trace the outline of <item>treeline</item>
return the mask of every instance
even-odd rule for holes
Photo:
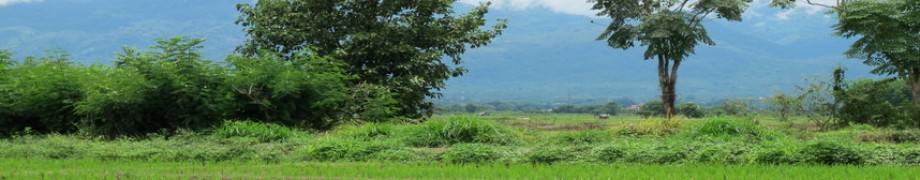
[[[344,62],[299,50],[283,60],[280,53],[262,52],[255,57],[230,56],[224,65],[202,59],[198,51],[203,40],[177,37],[158,41],[149,52],[127,48],[116,56],[113,65],[83,65],[70,61],[66,53],[53,51],[42,57],[27,57],[22,60],[14,60],[9,52],[0,52],[0,134],[7,135],[25,130],[41,133],[68,133],[81,132],[100,135],[144,135],[148,133],[171,132],[178,129],[198,130],[212,127],[226,119],[235,119],[268,122],[306,128],[323,129],[343,120],[374,121],[387,121],[397,117],[393,93],[386,87],[368,84],[350,85],[355,76],[346,75]]]
[[[810,85],[798,87],[796,92],[791,94],[779,93],[768,100],[772,110],[779,119],[787,120],[794,116],[806,116],[810,120],[814,121],[823,128],[830,128],[834,126],[845,126],[851,124],[866,124],[881,127],[888,127],[903,128],[914,127],[918,126],[916,119],[920,119],[918,109],[912,104],[911,89],[902,78],[890,78],[877,80],[869,79],[862,79],[851,81],[844,80],[844,69],[837,67],[829,80],[815,80]]]

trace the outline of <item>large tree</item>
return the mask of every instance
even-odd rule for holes
[[[644,56],[645,60],[656,59],[658,63],[659,86],[666,117],[671,118],[675,112],[676,87],[679,65],[690,55],[694,53],[695,47],[701,43],[714,46],[714,41],[709,37],[702,21],[710,15],[714,14],[716,18],[732,21],[741,21],[742,15],[752,0],[589,0],[588,2],[594,4],[592,10],[600,10],[597,16],[607,16],[613,20],[597,40],[606,40],[610,47],[624,49],[628,49],[638,45],[647,47]]]
[[[845,53],[849,57],[863,60],[864,64],[875,66],[872,73],[883,75],[894,75],[905,80],[911,90],[913,104],[920,109],[920,1],[916,0],[837,0],[835,4],[821,4],[807,0],[807,4],[830,8],[838,17],[839,22],[834,27],[838,35],[848,38],[856,38],[856,40]],[[772,5],[784,8],[791,8],[795,5],[793,0],[773,0]],[[918,127],[920,125],[920,117],[914,117]]]
[[[461,66],[461,55],[468,48],[474,48],[486,45],[506,27],[502,19],[489,29],[480,29],[487,24],[484,18],[489,4],[482,4],[467,13],[456,15],[452,7],[456,0],[341,0],[337,1],[321,0],[260,0],[255,5],[241,4],[236,8],[243,14],[237,19],[251,39],[237,49],[242,54],[255,57],[259,51],[267,50],[289,55],[302,49],[310,49],[321,55],[345,61],[349,65],[347,72],[358,77],[353,83],[357,85],[366,84],[383,86],[394,92],[399,104],[400,114],[409,117],[420,117],[432,114],[433,104],[425,100],[442,96],[437,91],[444,87],[444,81],[451,77],[461,76],[466,70]]]

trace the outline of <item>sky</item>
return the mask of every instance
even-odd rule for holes
[[[628,51],[610,48],[595,39],[603,29],[606,18],[597,17],[585,0],[491,0],[493,4],[487,17],[491,23],[496,19],[508,19],[508,29],[488,46],[468,50],[464,55],[464,66],[471,70],[460,77],[449,80],[442,99],[471,100],[475,97],[521,101],[529,99],[603,98],[629,97],[638,100],[656,98],[657,86],[651,63],[640,61],[642,48],[634,48]],[[251,3],[255,0],[0,0],[0,49],[8,49],[17,56],[41,55],[48,48],[61,48],[72,55],[73,60],[83,63],[107,63],[124,47],[146,48],[157,38],[180,35],[207,39],[202,50],[207,59],[221,61],[246,38],[239,25],[233,23],[239,15],[234,6],[238,3]],[[789,10],[768,7],[769,0],[755,0],[745,14],[743,22],[727,22],[723,20],[709,19],[704,22],[717,46],[700,46],[683,68],[678,92],[704,100],[716,96],[726,96],[724,92],[734,92],[733,96],[760,96],[773,94],[775,89],[790,89],[810,75],[824,75],[837,64],[850,65],[850,72],[869,72],[859,61],[846,59],[842,54],[850,43],[847,39],[834,36],[830,26],[837,22],[833,16],[823,14],[828,9],[800,3],[797,8]],[[482,2],[482,0],[458,0],[458,13]],[[833,0],[815,0],[825,4]],[[848,77],[866,77],[862,74]]]
[[[546,9],[559,13],[591,17],[595,17],[596,11],[591,10],[592,3],[574,3],[571,1],[581,1],[579,0],[461,0],[459,2],[474,5],[485,2],[491,2],[494,8],[515,10],[522,11],[539,8]],[[751,7],[747,11],[747,16],[766,16],[768,20],[787,20],[790,16],[799,14],[812,15],[817,15],[828,9],[821,7],[809,5],[802,1],[797,2],[797,8],[770,14],[763,12],[767,11],[770,0],[754,0]],[[830,4],[836,4],[836,0],[811,0],[815,3]]]

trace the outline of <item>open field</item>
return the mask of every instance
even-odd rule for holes
[[[616,116],[604,121],[585,114],[544,114],[498,113],[483,117],[456,115],[435,116],[428,122],[396,124],[386,123],[346,124],[326,132],[311,132],[267,124],[246,122],[229,122],[205,132],[183,132],[173,135],[151,134],[144,138],[125,138],[109,139],[78,134],[70,135],[42,135],[20,134],[0,140],[0,179],[187,179],[510,179],[726,179],[914,179],[920,176],[920,131],[908,129],[900,130],[859,125],[818,131],[813,123],[801,118],[787,122],[759,116],[737,117],[729,116],[671,120],[630,116]]]
[[[552,165],[529,165],[525,164],[507,165],[461,165],[427,164],[343,163],[264,163],[242,162],[213,162],[209,163],[179,162],[108,161],[90,160],[37,160],[5,159],[0,162],[0,179],[914,179],[920,176],[920,171],[915,167],[866,166],[736,166],[714,165],[650,165],[632,164],[610,165],[582,164]]]

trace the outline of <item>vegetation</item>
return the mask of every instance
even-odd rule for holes
[[[832,6],[840,17],[837,32],[846,37],[861,37],[847,54],[878,66],[875,73],[899,75],[894,79],[846,81],[843,68],[835,69],[830,81],[817,80],[791,94],[780,93],[768,100],[772,112],[754,100],[736,99],[705,107],[689,102],[675,108],[677,69],[699,43],[713,44],[701,22],[710,14],[731,21],[738,21],[750,1],[716,1],[592,0],[595,9],[614,20],[598,39],[606,39],[611,47],[627,49],[636,45],[647,46],[645,59],[657,58],[662,98],[623,110],[618,101],[599,105],[486,103],[449,106],[437,109],[466,114],[428,117],[436,110],[427,98],[436,98],[446,79],[463,75],[460,55],[467,49],[486,45],[505,29],[504,20],[483,31],[488,3],[456,17],[451,6],[455,1],[295,1],[265,0],[253,5],[239,4],[240,23],[251,38],[222,64],[201,58],[199,51],[204,40],[181,37],[158,40],[148,52],[126,47],[111,65],[83,65],[70,62],[68,54],[51,49],[46,56],[15,60],[8,51],[0,51],[0,148],[0,178],[140,178],[328,178],[621,178],[638,177],[658,179],[715,178],[768,178],[780,171],[801,178],[916,178],[916,172],[903,169],[920,164],[920,132],[915,123],[920,121],[920,78],[916,77],[917,12],[920,3],[904,0],[877,1],[841,0],[839,6]],[[792,1],[774,0],[774,5],[790,8]],[[763,116],[766,112],[778,114],[778,118]],[[831,176],[811,171],[830,171]]]
[[[593,10],[601,10],[596,16],[607,16],[613,20],[596,40],[606,40],[609,46],[614,48],[627,49],[636,45],[647,46],[644,56],[645,60],[654,58],[658,60],[658,74],[661,93],[661,99],[665,117],[670,118],[676,113],[675,102],[677,98],[676,86],[678,74],[677,73],[681,63],[684,59],[695,52],[695,47],[701,43],[709,45],[716,44],[709,36],[702,22],[708,15],[713,14],[718,18],[730,21],[741,21],[743,13],[751,1],[699,1],[688,3],[688,1],[660,0],[590,0],[587,2],[594,3]]]
[[[484,46],[501,33],[506,26],[502,19],[489,30],[479,29],[486,24],[484,17],[488,10],[488,2],[465,14],[455,16],[452,6],[456,0],[438,1],[419,1],[399,0],[387,1],[367,0],[345,1],[304,0],[298,1],[268,0],[258,2],[254,5],[241,4],[236,7],[242,13],[237,23],[243,26],[250,39],[237,48],[243,55],[253,57],[266,50],[277,53],[284,59],[290,60],[297,52],[312,48],[318,55],[341,60],[347,64],[346,75],[357,77],[349,83],[382,86],[393,92],[396,114],[412,118],[433,114],[434,106],[425,98],[439,98],[441,89],[448,78],[461,76],[466,70],[459,66],[462,62],[461,54],[467,49]],[[444,62],[445,57],[450,58],[450,63]]]
[[[190,162],[101,161],[95,160],[18,160],[0,161],[0,178],[21,179],[164,179],[302,179],[321,178],[344,179],[507,179],[511,178],[532,179],[638,179],[642,178],[659,179],[717,179],[721,178],[740,179],[773,179],[778,178],[801,179],[911,179],[920,175],[910,167],[897,167],[885,166],[873,167],[851,166],[770,166],[764,165],[748,166],[698,165],[691,166],[677,165],[604,165],[589,164],[571,165],[452,165],[361,163],[318,163],[302,162],[280,163],[250,163],[224,162],[203,164]]]

